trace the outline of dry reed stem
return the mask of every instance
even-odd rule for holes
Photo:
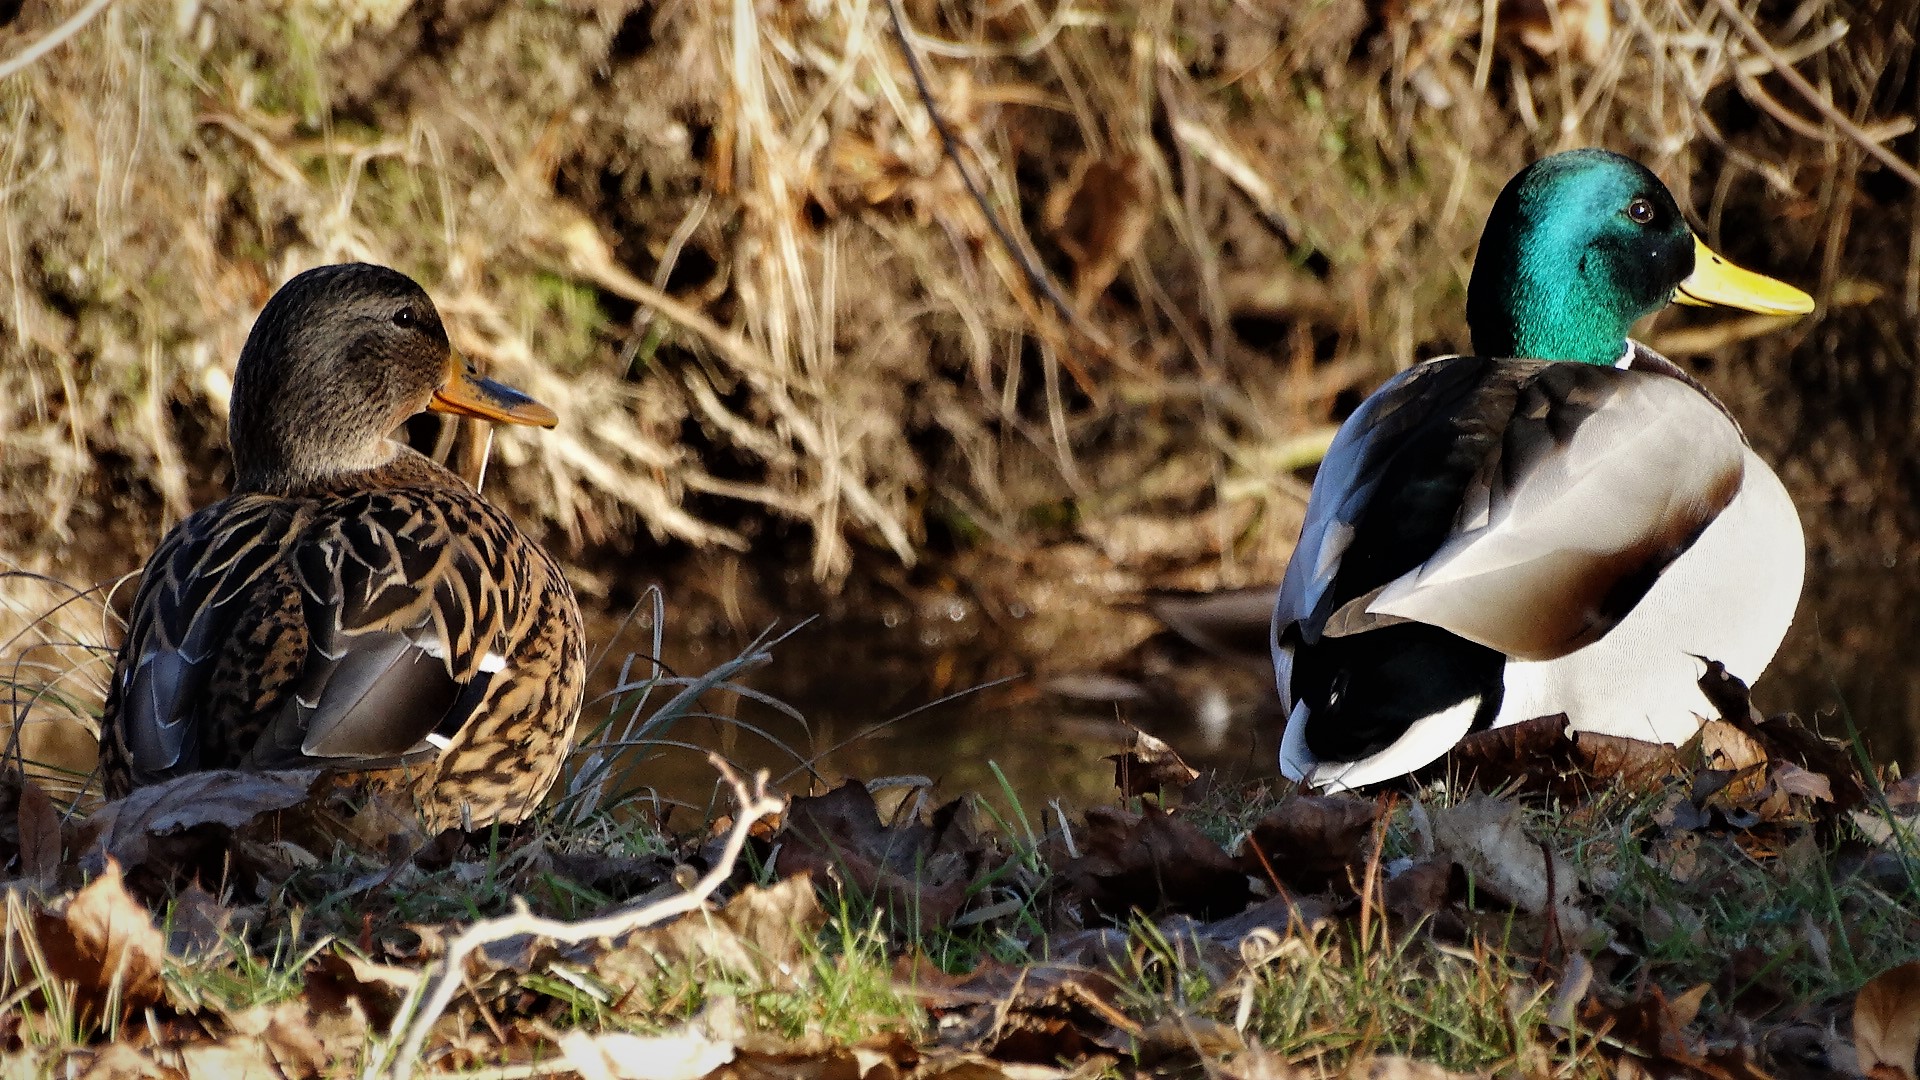
[[[77,539],[122,571],[167,522],[221,491],[223,394],[249,319],[275,283],[310,263],[348,257],[389,262],[422,276],[461,346],[556,406],[564,425],[551,436],[503,433],[490,492],[587,546],[634,537],[745,549],[760,517],[804,522],[816,575],[847,575],[862,544],[912,563],[936,528],[1028,546],[1037,520],[1093,522],[1111,507],[1144,507],[1173,521],[1228,500],[1281,512],[1293,490],[1242,468],[1334,417],[1338,398],[1426,355],[1465,344],[1459,301],[1484,205],[1521,160],[1569,144],[1599,141],[1645,158],[1713,221],[1749,173],[1789,200],[1819,198],[1829,286],[1838,285],[1857,155],[1879,164],[1911,116],[1873,112],[1871,73],[1899,45],[1816,4],[1759,27],[1726,0],[1629,0],[1604,38],[1545,57],[1479,0],[1438,0],[1371,21],[1357,0],[1274,9],[1150,0],[973,7],[904,0],[902,25],[956,150],[948,149],[891,29],[893,0],[822,0],[799,15],[742,2],[479,7],[475,22],[442,28],[433,57],[407,51],[428,0],[378,23],[357,6],[286,0],[271,26],[250,6],[127,0],[1,85],[0,378],[0,551],[36,570],[68,565]],[[1109,285],[1085,281],[1070,186],[1094,163],[1137,162],[1139,228]],[[1194,586],[1275,574],[1285,541],[1242,532],[1126,565],[1131,575],[1176,566]],[[1779,117],[1767,137],[1722,132],[1708,96],[1730,92]],[[1035,299],[1033,260],[1078,296],[1068,316]],[[1173,459],[1199,486],[1149,495],[1140,480]],[[1703,155],[1728,162],[1706,199],[1686,190]],[[1774,80],[1813,103],[1805,117],[1781,105]],[[1076,323],[1113,346],[1086,348]],[[104,521],[126,534],[90,539]]]

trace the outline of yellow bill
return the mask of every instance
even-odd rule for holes
[[[497,423],[518,424],[550,428],[557,425],[558,417],[551,409],[515,388],[478,376],[457,353],[453,356],[449,380],[434,392],[427,406],[430,411],[471,417]]]
[[[1724,306],[1769,315],[1793,315],[1809,313],[1814,310],[1814,301],[1807,293],[1777,280],[1736,266],[1712,250],[1695,235],[1696,265],[1694,271],[1677,287],[1674,302],[1696,306]]]

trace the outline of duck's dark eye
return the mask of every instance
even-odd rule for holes
[[[411,328],[416,326],[417,320],[411,309],[404,308],[397,311],[392,315],[391,320],[395,326],[403,328]]]
[[[1652,223],[1656,216],[1657,212],[1651,201],[1645,198],[1635,198],[1628,206],[1625,212],[1630,219],[1637,224],[1646,225]]]

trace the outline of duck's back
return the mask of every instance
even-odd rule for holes
[[[1696,385],[1663,369],[1625,370],[1585,364],[1458,357],[1436,360],[1404,373],[1379,391],[1344,425],[1316,481],[1301,545],[1290,562],[1275,614],[1277,675],[1291,716],[1285,762],[1294,774],[1313,770],[1315,762],[1355,764],[1353,784],[1406,771],[1436,756],[1468,730],[1607,702],[1622,683],[1621,667],[1660,657],[1650,688],[1678,686],[1666,658],[1690,640],[1720,649],[1724,641],[1674,633],[1679,618],[1705,625],[1749,584],[1716,571],[1725,549],[1749,547],[1748,507],[1772,507],[1764,465],[1747,500],[1739,498],[1750,452],[1724,409]],[[1768,564],[1793,562],[1792,544],[1767,539]],[[1769,658],[1778,638],[1756,644]]]
[[[200,769],[332,767],[359,770],[401,769],[423,808],[441,824],[523,817],[551,783],[570,740],[583,684],[582,636],[577,609],[558,567],[499,511],[433,464],[405,453],[392,466],[343,488],[286,496],[240,495],[206,508],[176,527],[156,552],[142,581],[103,722],[103,754],[110,794]]]

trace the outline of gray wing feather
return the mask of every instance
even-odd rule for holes
[[[1449,357],[1419,365],[1391,379],[1348,418],[1330,446],[1309,499],[1302,536],[1288,566],[1275,606],[1272,649],[1282,700],[1289,709],[1293,645],[1409,620],[1435,625],[1521,659],[1561,656],[1605,634],[1731,500],[1743,478],[1744,440],[1713,398],[1670,373],[1608,369],[1586,365]],[[1451,530],[1430,555],[1395,580],[1342,584],[1343,602],[1333,595],[1343,557],[1362,525],[1386,475],[1414,435],[1443,424],[1486,450],[1459,503]]]
[[[1418,568],[1387,584],[1363,605],[1367,614],[1425,622],[1522,660],[1552,659],[1594,641],[1628,612],[1662,569],[1683,552],[1737,493],[1744,470],[1744,442],[1713,402],[1677,380],[1638,372],[1596,369],[1608,391],[1566,431],[1541,440],[1525,429],[1534,417],[1516,413],[1506,442],[1516,457],[1490,469],[1471,486],[1452,536]]]

